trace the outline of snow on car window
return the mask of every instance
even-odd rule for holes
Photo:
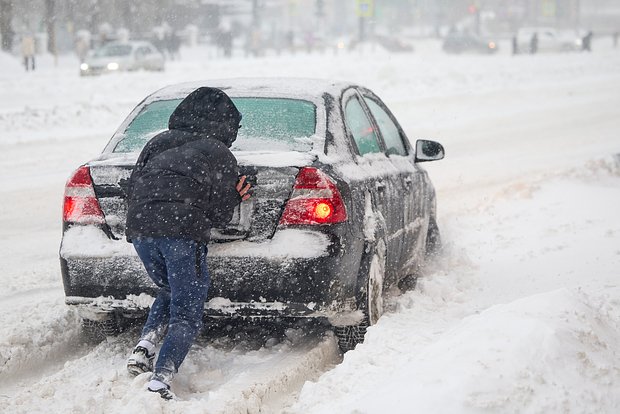
[[[122,56],[126,56],[130,54],[132,50],[132,45],[116,44],[112,45],[105,46],[99,49],[94,53],[94,57],[101,57]]]
[[[232,99],[242,115],[241,126],[237,139],[233,145],[232,150],[281,150],[308,151],[312,149],[312,142],[309,138],[316,132],[316,108],[314,104],[308,101],[296,99],[280,98],[234,97]],[[131,121],[114,149],[114,152],[137,152],[156,134],[167,129],[169,117],[182,99],[154,101],[144,107],[140,113]]]

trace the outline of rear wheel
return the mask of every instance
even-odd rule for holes
[[[106,337],[118,335],[121,331],[120,327],[115,318],[111,317],[103,320],[98,320],[82,319],[82,332],[85,338],[88,342],[97,343],[103,341]]]
[[[366,305],[367,309],[366,314],[369,321],[369,325],[373,325],[376,323],[383,313],[383,281],[385,270],[385,260],[377,254],[375,254],[372,259],[370,267],[367,288],[367,301]]]
[[[365,273],[366,284],[360,300],[360,309],[363,313],[364,317],[360,323],[356,325],[344,326],[335,327],[335,333],[338,339],[339,347],[343,353],[353,349],[360,343],[362,343],[368,327],[375,324],[383,313],[383,282],[385,271],[385,244],[380,242],[379,247],[371,250],[373,254],[369,254],[361,267],[361,274]]]
[[[435,218],[431,217],[429,224],[427,236],[426,241],[426,255],[427,257],[435,255],[439,253],[441,249],[442,245],[441,238],[438,226]]]
[[[337,337],[340,350],[344,353],[355,348],[358,344],[363,342],[367,327],[368,327],[368,321],[366,317],[360,324],[351,326],[343,326],[335,327],[335,333]]]
[[[116,336],[133,326],[144,321],[140,316],[142,315],[133,315],[127,317],[120,313],[114,312],[108,312],[110,313],[98,314],[96,319],[82,318],[82,334],[87,341],[93,343],[98,343],[109,337]]]

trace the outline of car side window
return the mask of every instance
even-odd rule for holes
[[[393,154],[405,156],[408,154],[398,127],[393,121],[387,112],[377,103],[371,98],[364,96],[365,100],[376,122],[384,140],[387,150],[388,156]]]
[[[377,136],[372,125],[365,112],[361,104],[357,98],[353,97],[346,103],[345,112],[345,117],[346,123],[353,136],[357,148],[360,155],[364,155],[370,153],[382,153],[381,149],[379,145]]]
[[[142,46],[137,49],[136,56],[140,57],[144,57],[148,55],[150,52],[149,48]]]

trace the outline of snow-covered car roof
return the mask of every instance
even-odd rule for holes
[[[319,100],[326,93],[337,97],[344,89],[355,85],[345,82],[320,79],[302,78],[231,78],[189,82],[167,86],[155,92],[147,98],[147,102],[166,99],[182,98],[199,87],[207,86],[221,89],[227,94],[233,97],[238,96],[266,96],[294,98],[308,100],[320,104]]]

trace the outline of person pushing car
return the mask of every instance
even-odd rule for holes
[[[126,226],[126,238],[132,243],[149,276],[159,289],[138,342],[127,361],[127,370],[134,375],[153,371],[147,389],[168,400],[174,398],[170,385],[202,326],[204,304],[210,284],[206,260],[208,243],[212,226],[223,225],[230,221],[236,206],[250,197],[250,185],[245,182],[245,176],[239,177],[237,161],[229,148],[235,140],[240,127],[241,115],[230,98],[221,89],[202,87],[190,93],[178,106],[169,118],[169,129],[153,137],[142,150],[132,172],[128,186],[128,210]],[[155,347],[163,340],[155,366]]]

